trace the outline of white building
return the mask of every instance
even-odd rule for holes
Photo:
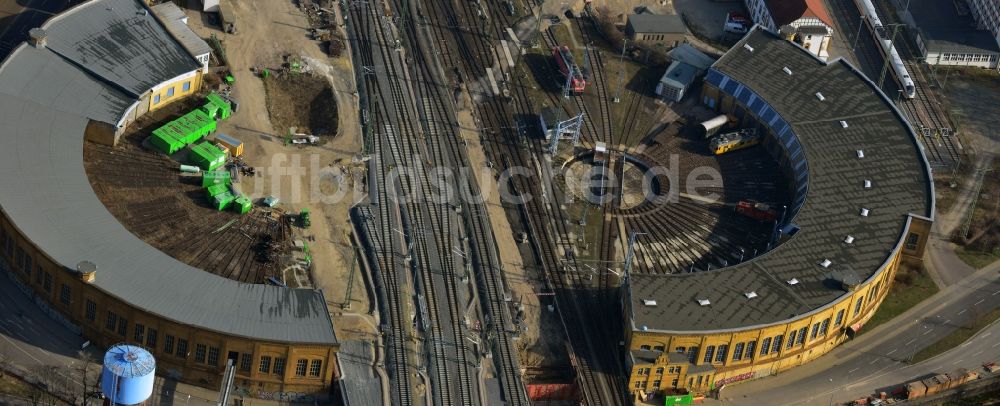
[[[988,0],[984,1],[970,0],[966,9],[956,8],[954,3],[935,0],[908,0],[910,4],[906,20],[917,34],[915,38],[920,55],[929,65],[964,66],[997,69],[1000,56],[1000,44],[998,44],[996,31],[1000,22],[997,17],[998,0]]]
[[[833,26],[830,14],[822,0],[744,0],[754,22],[774,32],[781,32],[782,36],[799,44],[812,53],[825,60],[830,56],[828,50],[833,32]]]
[[[674,60],[669,66],[656,87],[656,94],[665,101],[670,102],[680,102],[698,74],[698,69],[690,64]]]

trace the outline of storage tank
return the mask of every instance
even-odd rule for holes
[[[706,138],[710,137],[715,134],[718,130],[731,121],[729,116],[723,114],[715,117],[709,120],[700,123],[699,129],[702,133],[702,136]]]
[[[101,388],[106,398],[113,405],[143,405],[152,393],[155,374],[155,358],[147,351],[137,346],[125,344],[118,344],[111,347],[104,356],[104,366],[102,371]]]

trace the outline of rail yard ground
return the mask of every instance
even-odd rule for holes
[[[233,2],[235,15],[243,28],[236,34],[225,34],[197,11],[188,9],[189,25],[201,36],[217,35],[222,41],[235,82],[232,94],[241,110],[221,125],[218,130],[244,140],[246,160],[249,165],[265,170],[265,175],[248,180],[244,190],[267,190],[264,194],[276,196],[283,202],[280,206],[293,213],[307,207],[312,213],[312,226],[307,230],[296,229],[294,238],[308,241],[313,262],[312,275],[314,285],[322,289],[334,315],[338,334],[344,333],[349,340],[355,332],[362,336],[375,331],[365,317],[337,317],[346,301],[351,271],[357,272],[350,294],[350,312],[365,315],[369,309],[369,301],[360,272],[354,265],[354,249],[349,236],[351,229],[347,212],[353,201],[349,198],[330,204],[310,200],[310,179],[317,174],[309,167],[311,159],[317,159],[319,168],[343,169],[342,177],[327,177],[321,180],[319,193],[330,195],[341,187],[351,197],[363,174],[350,163],[361,151],[361,133],[356,114],[358,110],[353,67],[348,57],[330,58],[323,52],[320,42],[309,39],[310,21],[294,1]],[[272,122],[265,83],[251,69],[264,67],[278,72],[290,53],[309,72],[294,79],[305,84],[305,92],[294,86],[273,88],[285,95],[271,102],[284,103],[289,108],[276,115],[279,122]],[[314,131],[337,129],[317,146],[285,146],[285,138],[290,124]],[[291,160],[298,156],[306,170],[285,178],[277,190],[254,182],[269,180],[266,171],[283,169],[288,163],[271,159],[280,155]],[[323,111],[336,111],[336,118],[317,117],[317,113],[302,107],[318,96],[332,101],[323,105]],[[292,180],[301,184],[300,197],[293,196]],[[272,76],[273,84],[278,85],[283,81]],[[315,81],[324,78],[328,86]]]
[[[1000,89],[995,72],[986,72],[975,69],[946,69],[935,74],[944,87],[951,108],[950,115],[957,121],[959,130],[975,152],[963,167],[964,171],[956,180],[956,187],[946,193],[956,195],[959,190],[966,189],[978,194],[973,205],[960,213],[959,223],[951,237],[957,245],[956,252],[963,261],[976,269],[1000,259],[1000,254],[997,250],[1000,243],[1000,211],[997,206],[1000,190],[1000,164],[994,157],[1000,153],[1000,139],[995,130],[996,123],[1000,121],[1000,116],[994,107],[1000,102]],[[939,183],[938,191],[948,187]]]

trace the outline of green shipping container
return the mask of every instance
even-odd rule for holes
[[[228,119],[232,113],[232,109],[230,103],[215,93],[210,93],[206,98],[206,103],[201,109],[208,114],[212,118],[223,120]]]
[[[214,197],[220,194],[224,193],[229,192],[228,188],[224,185],[213,185],[206,188],[209,197]]]
[[[219,211],[223,211],[227,209],[233,202],[235,200],[232,194],[227,191],[213,197],[214,207]]]
[[[684,405],[689,405],[693,403],[693,394],[690,393],[685,395],[665,395],[665,406]]]
[[[214,185],[221,185],[225,186],[230,184],[231,180],[231,174],[227,171],[212,171],[208,172],[204,172],[203,177],[203,187],[208,187]]]
[[[225,152],[208,142],[203,142],[192,147],[188,155],[188,158],[191,162],[205,170],[214,170],[225,163]]]
[[[172,131],[162,127],[161,128],[154,130],[148,141],[153,147],[169,155],[178,151],[186,145],[175,137]]]
[[[252,203],[250,199],[244,195],[241,195],[235,199],[235,208],[240,214],[244,214],[250,211],[251,207],[252,207]]]

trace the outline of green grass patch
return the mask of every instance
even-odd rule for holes
[[[911,308],[923,300],[937,293],[939,289],[925,271],[901,267],[897,272],[893,287],[876,312],[866,324],[861,335],[892,319]]]
[[[933,344],[920,350],[913,356],[912,363],[918,363],[957,347],[972,337],[981,330],[992,323],[1000,317],[1000,308],[996,308],[990,312],[980,315],[970,322],[954,331]]]
[[[961,247],[955,250],[957,255],[963,262],[976,269],[979,269],[989,265],[1000,259],[996,252],[987,252],[971,250]]]

